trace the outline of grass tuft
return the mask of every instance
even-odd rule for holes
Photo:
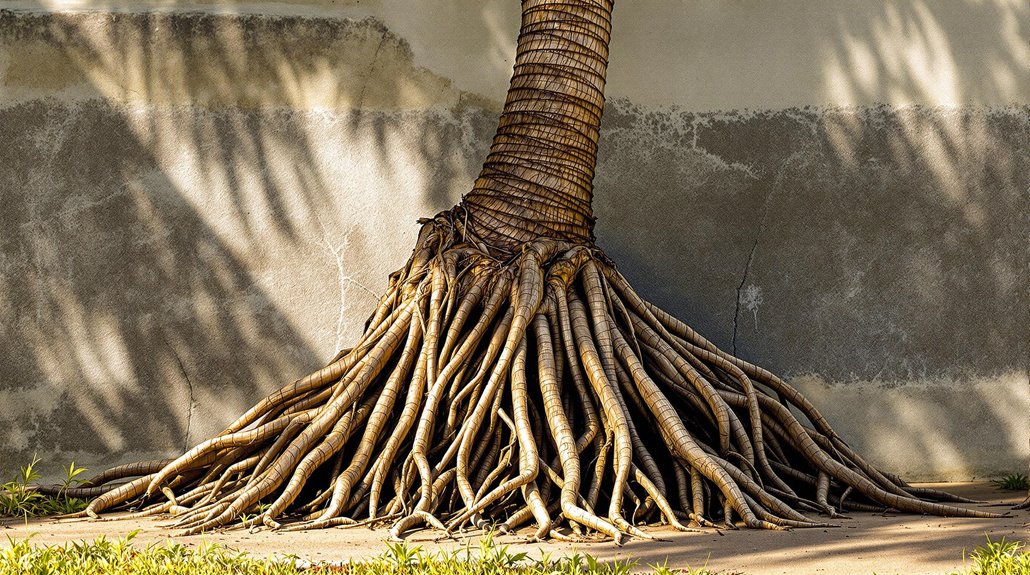
[[[18,517],[22,518],[48,516],[74,513],[85,509],[88,503],[87,499],[69,497],[61,493],[55,496],[41,494],[32,487],[40,477],[37,468],[39,457],[34,457],[29,464],[21,467],[18,472],[10,481],[0,484],[0,518]],[[61,484],[62,490],[82,483],[77,477],[87,470],[77,466],[72,462],[65,470],[65,477]]]
[[[967,558],[973,563],[963,570],[953,572],[952,575],[1030,575],[1030,553],[1024,551],[1024,545],[1018,542],[1007,541],[1003,538],[999,541],[992,541],[988,538],[986,544],[975,549]]]
[[[991,483],[1000,490],[1019,491],[1024,491],[1030,489],[1030,482],[1026,474],[1015,473],[996,480],[992,480]]]

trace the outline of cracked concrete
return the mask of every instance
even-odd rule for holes
[[[190,441],[190,434],[192,426],[193,413],[195,405],[195,401],[194,386],[182,361],[178,354],[173,347],[169,346],[169,350],[172,354],[180,371],[188,389],[188,394],[186,406],[185,425],[185,429],[183,435],[183,443],[182,452],[186,452],[192,445]]]
[[[744,287],[747,280],[764,231],[766,227],[770,204],[777,191],[775,187],[770,189],[769,193],[764,203],[753,243],[741,274],[741,279],[736,291],[733,321],[733,331],[731,341],[731,348],[733,355],[737,356],[737,342],[740,312],[744,297]],[[749,298],[749,302],[744,304],[751,311],[755,313],[755,321],[757,325],[757,305],[761,302],[760,289],[755,286],[748,286],[757,289],[757,296],[753,295]]]
[[[344,234],[342,241],[335,246],[327,239],[325,227],[320,221],[323,231],[322,242],[327,251],[331,254],[335,264],[338,283],[337,289],[339,296],[339,310],[336,324],[335,343],[332,349],[341,350],[345,348],[348,323],[353,323],[353,318],[349,317],[355,306],[349,304],[346,295],[348,285],[353,285],[372,298],[371,305],[377,303],[381,297],[374,291],[345,272],[344,253],[349,249],[349,234],[354,228]]]
[[[498,96],[459,89],[472,79],[453,80],[427,64],[425,37],[405,38],[379,18],[263,16],[250,4],[242,14],[169,11],[0,13],[0,198],[0,331],[0,475],[35,452],[49,455],[49,472],[71,459],[89,467],[173,454],[218,430],[264,394],[317,367],[357,335],[388,275],[409,256],[418,218],[452,206],[475,178],[496,123]],[[881,465],[923,479],[963,479],[1017,470],[1029,456],[1030,264],[1027,106],[992,100],[969,105],[788,108],[778,104],[706,113],[710,107],[659,106],[643,98],[610,98],[603,125],[595,194],[598,241],[644,296],[686,320],[716,343],[777,372],[804,389],[853,444]],[[494,51],[464,55],[485,62]]]
[[[387,40],[387,35],[384,30],[383,36],[376,48],[373,54],[365,79],[363,83],[355,106],[359,108],[363,106],[365,101],[364,100],[368,85],[373,79],[376,65],[378,58],[383,46]]]

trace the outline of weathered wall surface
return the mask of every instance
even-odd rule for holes
[[[210,434],[269,390],[315,367],[356,336],[389,272],[405,260],[416,233],[415,219],[451,206],[468,187],[489,144],[513,55],[518,3],[441,1],[410,10],[410,2],[311,2],[259,3],[10,3],[16,10],[0,12],[0,453],[0,475],[39,452],[54,466],[72,459],[90,467],[178,451]],[[595,204],[598,240],[641,291],[727,348],[785,375],[809,394],[850,442],[883,466],[916,478],[958,479],[1016,471],[1026,463],[1030,414],[1030,87],[1025,4],[1001,1],[979,4],[863,3],[863,8],[795,6],[800,22],[756,4],[619,5]]]

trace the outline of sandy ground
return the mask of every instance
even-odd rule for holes
[[[742,530],[719,533],[681,533],[665,528],[652,528],[648,532],[666,541],[631,540],[621,548],[608,543],[572,544],[528,544],[518,536],[501,536],[497,540],[537,557],[541,550],[559,554],[585,552],[604,559],[636,559],[641,567],[667,561],[670,567],[701,566],[724,573],[777,574],[859,573],[866,574],[944,574],[962,565],[964,553],[984,542],[985,538],[1030,541],[1030,528],[1023,525],[1030,520],[1030,513],[1021,510],[1008,518],[991,520],[931,517],[891,514],[851,513],[851,519],[836,521],[841,527],[830,529],[802,529],[784,532]],[[138,529],[137,542],[160,542],[171,539],[189,546],[214,541],[259,556],[288,553],[314,561],[338,561],[372,556],[385,552],[386,531],[362,528],[334,529],[298,533],[246,532],[240,530],[186,537],[160,526],[164,521],[148,519],[110,522],[34,520],[0,522],[0,548],[9,545],[6,535],[18,540],[30,536],[37,544],[57,544],[102,536],[117,537]],[[994,504],[1012,504],[1021,500],[1023,494],[997,491],[988,483],[930,485]],[[432,533],[423,531],[409,535],[409,543],[430,549],[455,549],[469,542],[477,545],[479,534],[471,534],[469,540],[436,542]],[[993,511],[1005,511],[1006,507],[990,507]]]

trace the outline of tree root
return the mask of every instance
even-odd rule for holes
[[[678,320],[642,299],[597,247],[544,240],[526,243],[520,252],[504,259],[465,241],[461,226],[441,216],[425,225],[408,264],[395,274],[360,340],[325,367],[266,397],[222,432],[174,460],[119,467],[90,481],[88,516],[119,507],[145,507],[140,514],[170,513],[187,534],[229,526],[301,529],[360,524],[389,524],[394,537],[425,526],[450,534],[470,526],[498,525],[510,530],[532,519],[536,537],[582,540],[594,533],[620,543],[625,536],[647,537],[637,524],[663,522],[685,531],[716,526],[779,529],[827,525],[800,512],[821,513],[832,519],[845,509],[868,507],[950,516],[999,517],[993,513],[947,505],[948,494],[912,488],[894,476],[877,471],[846,445],[807,399],[773,374],[724,352]],[[101,493],[103,483],[138,476]]]

